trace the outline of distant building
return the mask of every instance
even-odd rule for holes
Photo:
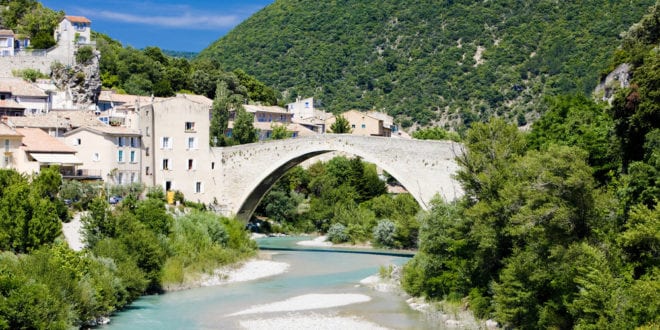
[[[281,107],[277,106],[243,105],[244,109],[249,113],[254,114],[254,121],[253,125],[255,129],[257,129],[259,140],[267,140],[271,138],[274,126],[285,126],[288,131],[291,132],[291,137],[305,136],[318,134],[302,125],[293,122],[293,114]],[[231,111],[228,127],[228,136],[232,136],[235,117],[235,111]]]
[[[315,101],[312,97],[304,99],[297,99],[295,102],[287,104],[287,111],[292,114],[292,122],[296,123],[305,127],[310,130],[320,134],[326,132],[326,120],[333,116],[332,115],[324,111],[315,108]]]
[[[14,56],[14,38],[15,36],[12,30],[4,30],[0,29],[0,56]]]
[[[54,34],[55,41],[59,44],[64,45],[69,44],[74,45],[79,45],[90,44],[91,38],[91,22],[88,18],[81,16],[74,16],[68,15],[63,17],[55,29]]]
[[[393,122],[392,117],[382,113],[368,113],[355,110],[351,110],[341,114],[349,123],[351,130],[351,134],[355,135],[391,137]],[[326,125],[328,128],[336,121],[336,117],[332,117],[326,121]]]

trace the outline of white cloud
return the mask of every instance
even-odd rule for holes
[[[206,29],[229,28],[239,23],[241,19],[238,15],[199,15],[188,12],[182,13],[177,16],[165,16],[143,15],[128,14],[119,12],[109,11],[99,11],[87,14],[95,19],[103,19],[126,23],[142,24],[166,27],[172,27],[194,29],[202,30]]]

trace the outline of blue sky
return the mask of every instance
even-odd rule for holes
[[[156,46],[163,49],[185,51],[200,51],[225,34],[245,19],[274,1],[275,0],[262,0],[218,1],[208,0],[187,2],[168,0],[137,1],[121,0],[91,0],[81,1],[59,0],[42,0],[42,5],[55,10],[64,10],[67,15],[85,16],[92,21],[92,30],[106,34],[125,45],[137,48],[143,48],[147,46]]]

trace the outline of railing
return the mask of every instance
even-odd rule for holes
[[[60,172],[64,179],[102,179],[101,175],[102,171],[101,170],[79,169],[74,170],[70,169],[61,169]]]

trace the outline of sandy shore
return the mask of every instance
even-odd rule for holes
[[[300,241],[295,244],[302,246],[319,247],[326,247],[333,246],[333,242],[327,241],[327,236],[323,235],[325,236],[320,236],[315,238],[311,240]]]
[[[291,315],[286,317],[282,317],[263,319],[256,319],[240,321],[239,323],[242,328],[258,330],[265,329],[274,329],[305,330],[309,329],[322,330],[345,330],[350,329],[373,330],[378,330],[387,329],[376,324],[354,317],[329,316],[312,314],[310,315]]]
[[[212,275],[203,275],[199,286],[209,286],[220,285],[239,282],[249,281],[277,275],[286,272],[289,267],[289,264],[281,262],[277,262],[269,260],[257,259],[252,259],[243,263],[237,267],[236,266],[226,267],[215,270]]]
[[[235,316],[239,315],[263,313],[302,311],[316,309],[321,309],[342,306],[370,301],[371,297],[360,294],[306,294],[287,299],[283,301],[262,305],[258,305],[242,311],[231,314],[228,316]]]

